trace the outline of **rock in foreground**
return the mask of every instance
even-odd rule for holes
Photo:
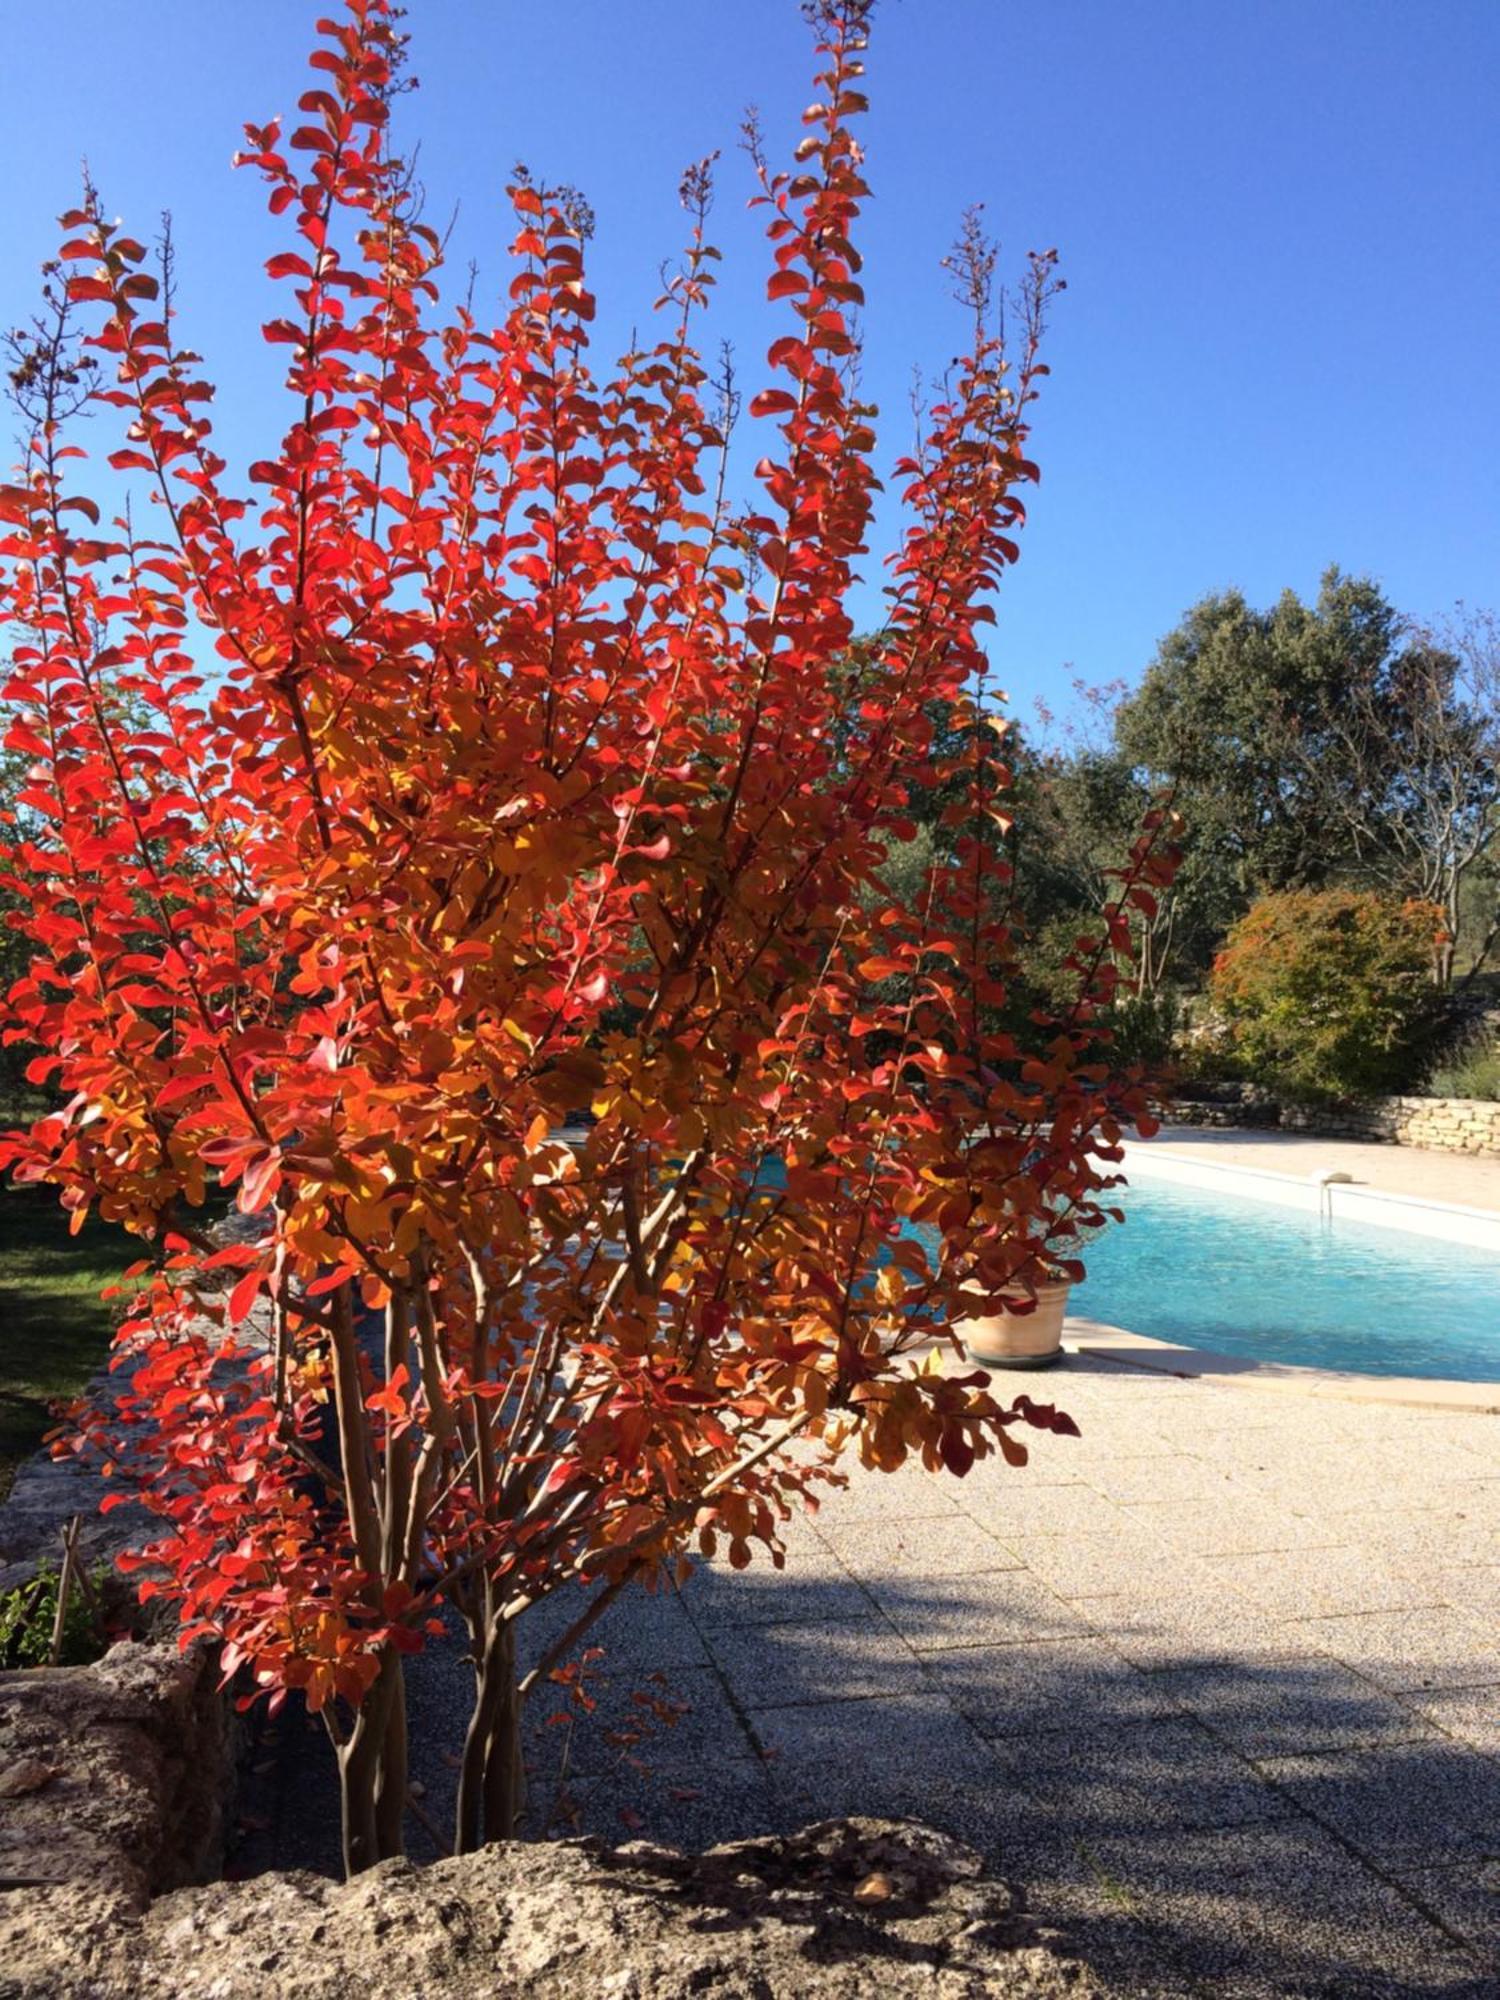
[[[243,1882],[189,1886],[214,1869],[219,1820],[230,1776],[224,1711],[206,1655],[123,1643],[93,1667],[0,1675],[0,2000],[481,2000],[867,2000],[1041,2000],[1096,1992],[1080,1968],[1062,1958],[968,1847],[915,1824],[851,1818],[688,1855],[640,1842],[613,1850],[597,1840],[509,1844],[426,1867],[390,1862],[346,1885],[310,1874],[268,1874]]]
[[[389,1862],[348,1885],[302,1874],[169,1892],[132,1920],[115,1904],[91,1930],[75,1901],[63,1932],[39,1908],[34,1928],[11,1921],[0,1994],[64,2000],[336,2000],[429,2000],[681,2000],[688,1994],[718,2000],[991,2000],[991,1996],[1090,1996],[1095,1990],[1080,1967],[1059,1958],[969,1848],[914,1824],[855,1819],[827,1822],[798,1834],[733,1843],[694,1857],[642,1843],[611,1850],[594,1841],[506,1845],[423,1868]]]

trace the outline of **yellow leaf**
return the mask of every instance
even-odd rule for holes
[[[893,1262],[881,1268],[875,1281],[875,1296],[882,1305],[897,1305],[905,1298],[905,1282],[899,1269]]]

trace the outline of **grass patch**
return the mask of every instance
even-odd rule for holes
[[[108,1349],[117,1306],[99,1295],[139,1254],[138,1246],[120,1229],[91,1219],[77,1236],[71,1236],[55,1189],[0,1186],[0,1447],[0,1499],[8,1492],[18,1465],[34,1451],[53,1422],[49,1404],[77,1394],[102,1364]]]

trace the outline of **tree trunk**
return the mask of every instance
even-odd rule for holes
[[[1448,992],[1452,986],[1461,927],[1460,895],[1461,891],[1461,872],[1455,868],[1447,872],[1443,901],[1445,925],[1445,941],[1438,951],[1437,983],[1441,991]]]
[[[391,1654],[394,1684],[382,1746],[376,1798],[376,1833],[380,1860],[404,1854],[404,1825],[409,1785],[407,1717],[403,1670],[399,1654]]]
[[[406,1730],[404,1681],[399,1655],[388,1649],[383,1659],[379,1676],[355,1718],[350,1735],[338,1748],[344,1864],[347,1877],[403,1852],[403,1823],[407,1786]]]
[[[523,1787],[519,1727],[521,1702],[515,1668],[515,1621],[492,1617],[484,1636],[482,1652],[476,1642],[476,1696],[467,1731],[460,1774],[455,1830],[455,1853],[472,1852],[485,1843],[513,1837],[522,1802]]]
[[[485,1751],[484,1797],[485,1838],[489,1841],[514,1838],[524,1798],[524,1776],[521,1758],[520,1719],[522,1702],[515,1671],[515,1626],[513,1622],[505,1627],[508,1642],[504,1674]]]

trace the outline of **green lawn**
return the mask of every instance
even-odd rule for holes
[[[72,1238],[55,1189],[17,1189],[0,1184],[0,1498],[9,1490],[17,1465],[34,1451],[52,1422],[48,1404],[77,1393],[105,1359],[117,1304],[98,1295],[140,1252],[122,1231],[92,1220]]]

